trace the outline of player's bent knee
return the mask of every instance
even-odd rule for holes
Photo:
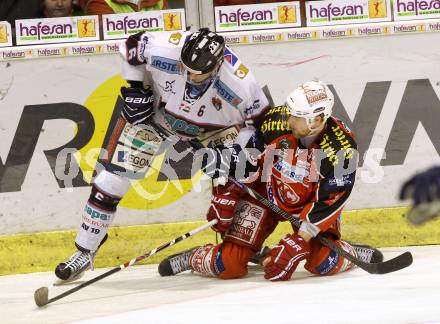
[[[325,246],[321,245],[317,240],[312,240],[311,245],[311,253],[305,265],[305,269],[314,274],[319,275],[331,275],[335,274],[339,272],[345,271],[353,267],[352,263],[334,251]],[[352,248],[346,242],[337,240],[333,243],[340,247],[348,252],[352,255]]]
[[[221,255],[221,263],[222,269],[218,269],[219,271],[218,277],[222,279],[233,279],[240,278],[244,276],[248,273],[248,268],[247,264],[253,252],[251,249],[229,242],[224,242],[219,252]]]
[[[122,198],[129,189],[130,187],[130,181],[126,178],[117,175],[108,171],[102,170],[96,177],[93,184],[108,195],[117,197]]]

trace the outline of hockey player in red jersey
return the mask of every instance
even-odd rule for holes
[[[301,219],[301,226],[284,236],[262,259],[266,279],[273,281],[289,280],[300,262],[305,259],[305,267],[309,272],[319,275],[331,275],[353,268],[352,263],[323,245],[314,237],[320,233],[351,254],[367,262],[379,262],[383,258],[379,250],[366,246],[350,243],[341,239],[340,224],[341,212],[353,188],[357,161],[357,148],[353,133],[346,126],[343,122],[331,116],[334,99],[332,92],[325,84],[319,81],[311,81],[303,84],[288,95],[285,106],[276,107],[267,112],[259,131],[266,145],[263,153],[259,156],[256,171],[246,179],[250,186],[279,207]],[[214,192],[211,206],[207,215],[208,220],[217,218],[218,222],[214,229],[222,234],[223,240],[221,244],[198,247],[171,256],[162,261],[159,266],[159,273],[163,276],[173,275],[186,270],[190,270],[224,279],[239,278],[247,274],[247,265],[251,255],[260,250],[264,241],[274,230],[282,218],[251,197],[242,193],[238,187],[229,182],[224,186],[218,186]],[[236,167],[231,166],[230,171],[235,171]]]

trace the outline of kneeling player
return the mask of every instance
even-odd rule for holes
[[[274,108],[267,113],[260,131],[266,145],[265,149],[258,159],[258,168],[253,177],[248,178],[250,186],[278,206],[302,220],[301,227],[288,234],[261,259],[265,272],[265,278],[272,281],[289,280],[300,262],[306,260],[305,267],[309,272],[319,275],[332,275],[354,267],[351,262],[322,245],[315,237],[320,233],[351,254],[367,262],[380,262],[383,257],[380,251],[364,245],[357,245],[341,240],[340,225],[340,215],[354,185],[357,147],[353,134],[343,122],[331,116],[334,98],[329,88],[321,81],[311,81],[302,85],[289,94],[285,105]],[[213,194],[212,203],[207,216],[208,220],[217,218],[218,222],[214,229],[222,234],[223,240],[222,244],[197,247],[166,258],[159,264],[159,271],[162,276],[174,275],[185,270],[191,270],[225,279],[240,278],[247,274],[247,264],[253,254],[260,250],[264,241],[274,230],[282,218],[232,184],[216,187]]]

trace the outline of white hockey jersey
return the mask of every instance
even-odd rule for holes
[[[127,52],[125,46],[121,46],[121,53],[124,57],[123,70],[123,76],[126,80],[137,81],[148,81],[154,90],[156,111],[155,120],[184,138],[191,138],[234,125],[241,127],[246,120],[253,119],[260,115],[269,105],[268,100],[252,74],[233,52],[230,48],[226,47],[224,55],[224,61],[220,68],[217,76],[213,80],[205,92],[200,96],[192,96],[191,87],[187,82],[187,73],[182,67],[180,60],[181,49],[186,39],[191,33],[187,32],[165,33],[144,33],[148,38],[144,45],[143,54],[146,61],[146,65],[134,66],[129,64],[126,57]]]

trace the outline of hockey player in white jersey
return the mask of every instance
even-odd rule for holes
[[[152,117],[159,124],[178,134],[183,140],[196,138],[205,145],[222,144],[228,137],[245,146],[254,133],[252,123],[262,116],[269,104],[264,94],[250,71],[225,44],[223,37],[205,28],[193,33],[140,33],[129,37],[121,48],[123,59],[123,75],[131,87],[121,87],[121,93],[124,103],[121,114],[128,123],[123,132],[133,134],[138,141],[145,142],[146,137],[151,145],[141,145],[141,150],[137,147],[138,156],[147,158],[155,153],[150,148],[161,142],[150,132],[141,126],[147,125]],[[130,171],[137,174],[143,174],[147,171],[134,163],[120,162],[115,153],[110,161],[94,180],[91,193],[82,215],[82,222],[75,240],[76,252],[66,261],[59,264],[55,270],[56,276],[63,281],[71,281],[77,279],[87,269],[93,266],[93,260],[99,248],[107,238],[107,231],[115,216],[118,203],[130,188],[130,182],[128,178],[114,171]],[[118,145],[126,145],[127,141],[120,141]]]

